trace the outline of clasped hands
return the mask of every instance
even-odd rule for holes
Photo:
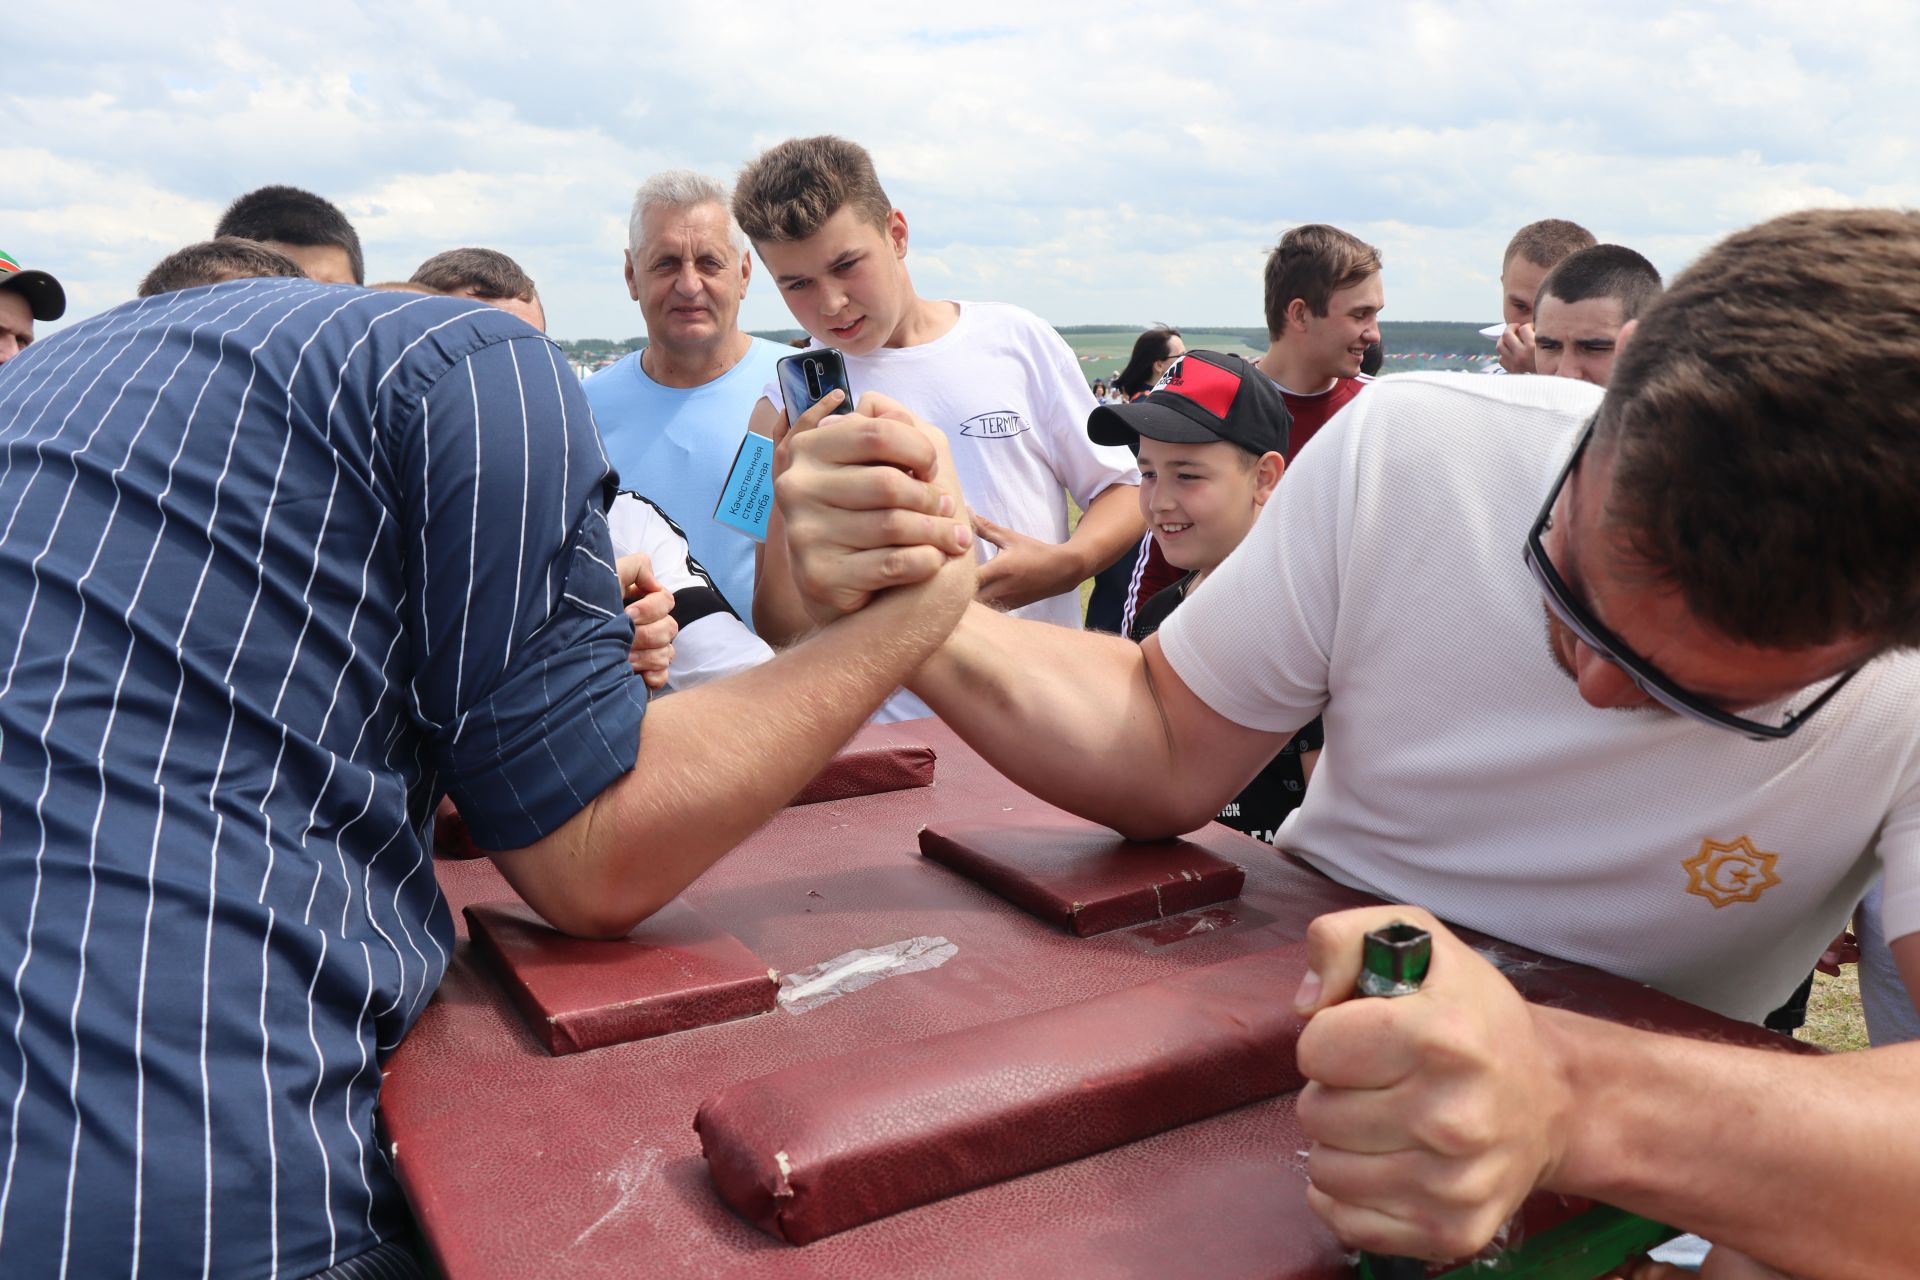
[[[947,589],[940,593],[955,619],[974,589],[974,536],[946,436],[888,397],[870,392],[852,413],[839,412],[841,397],[836,391],[802,416],[776,447],[776,490],[792,579],[814,623],[824,624],[863,608],[881,592],[942,580]]]

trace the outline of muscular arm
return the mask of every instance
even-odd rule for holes
[[[876,464],[844,469],[832,447],[799,469],[852,511],[846,526],[868,540],[851,556],[824,541],[825,562],[861,571],[864,585],[828,592],[838,604],[820,636],[777,662],[652,704],[625,667],[633,631],[622,608],[606,506],[608,476],[590,412],[555,348],[533,336],[502,338],[477,349],[425,391],[417,411],[383,442],[392,457],[409,578],[404,614],[419,654],[408,687],[435,773],[458,803],[477,844],[491,851],[512,886],[551,923],[573,933],[616,936],[658,908],[789,799],[912,668],[939,644],[969,602],[974,586],[970,539],[944,437],[921,422],[854,422],[842,433],[846,446]]]
[[[646,714],[635,764],[542,840],[494,859],[510,883],[542,915],[562,930],[593,936],[617,936],[659,908],[787,801],[904,677],[938,646],[968,604],[975,582],[964,511],[943,436],[903,415],[902,421],[850,423],[840,435],[854,449],[876,432],[886,438],[882,465],[841,468],[835,448],[816,451],[798,472],[821,481],[855,512],[881,511],[872,522],[855,514],[851,525],[871,536],[876,524],[894,540],[853,556],[826,553],[826,564],[868,574],[867,586],[823,593],[839,603],[822,616],[838,615],[810,640],[756,668],[655,702]]]
[[[520,850],[495,855],[493,860],[516,891],[557,929],[586,936],[618,937],[670,900],[794,795],[909,672],[940,642],[960,602],[971,594],[971,565],[962,557],[927,585],[894,591],[755,669],[653,702],[645,718],[635,765],[548,837]]]
[[[1173,672],[1154,637],[1139,646],[1123,639],[1012,618],[975,604],[946,642],[907,684],[972,746],[1011,779],[1048,802],[1141,840],[1180,835],[1204,824],[1272,758],[1289,736],[1244,728],[1210,710]]]

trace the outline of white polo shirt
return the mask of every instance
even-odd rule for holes
[[[1430,374],[1386,378],[1334,419],[1289,472],[1248,537],[1158,633],[1173,670],[1209,707],[1245,726],[1287,732],[1323,713],[1327,740],[1306,798],[1276,841],[1343,882],[1560,957],[1595,965],[1740,1019],[1758,1020],[1792,993],[1884,864],[1888,936],[1920,929],[1920,656],[1891,654],[1870,664],[1793,738],[1764,744],[1662,712],[1589,707],[1550,653],[1542,597],[1523,561],[1524,536],[1600,391],[1571,379]],[[1776,714],[1810,693],[1752,714]]]

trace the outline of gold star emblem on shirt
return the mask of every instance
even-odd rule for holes
[[[1764,891],[1781,882],[1774,868],[1780,856],[1776,853],[1758,850],[1748,836],[1743,835],[1728,844],[1710,839],[1703,840],[1699,852],[1681,863],[1689,879],[1687,892],[1707,898],[1716,909],[1735,903],[1757,901]]]

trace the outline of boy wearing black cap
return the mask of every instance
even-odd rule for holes
[[[1169,563],[1188,572],[1140,606],[1128,635],[1142,643],[1244,538],[1284,473],[1292,418],[1277,386],[1241,357],[1194,350],[1172,364],[1149,394],[1131,403],[1098,407],[1088,419],[1088,433],[1097,444],[1120,444],[1139,439],[1140,504],[1152,537]],[[1324,736],[1317,717],[1291,739],[1252,782],[1217,814],[1217,821],[1271,843],[1282,820],[1299,805]]]
[[[11,255],[0,251],[0,365],[22,352],[34,339],[33,325],[36,320],[46,322],[58,319],[64,314],[66,302],[63,288],[57,280],[45,271],[24,269]]]

